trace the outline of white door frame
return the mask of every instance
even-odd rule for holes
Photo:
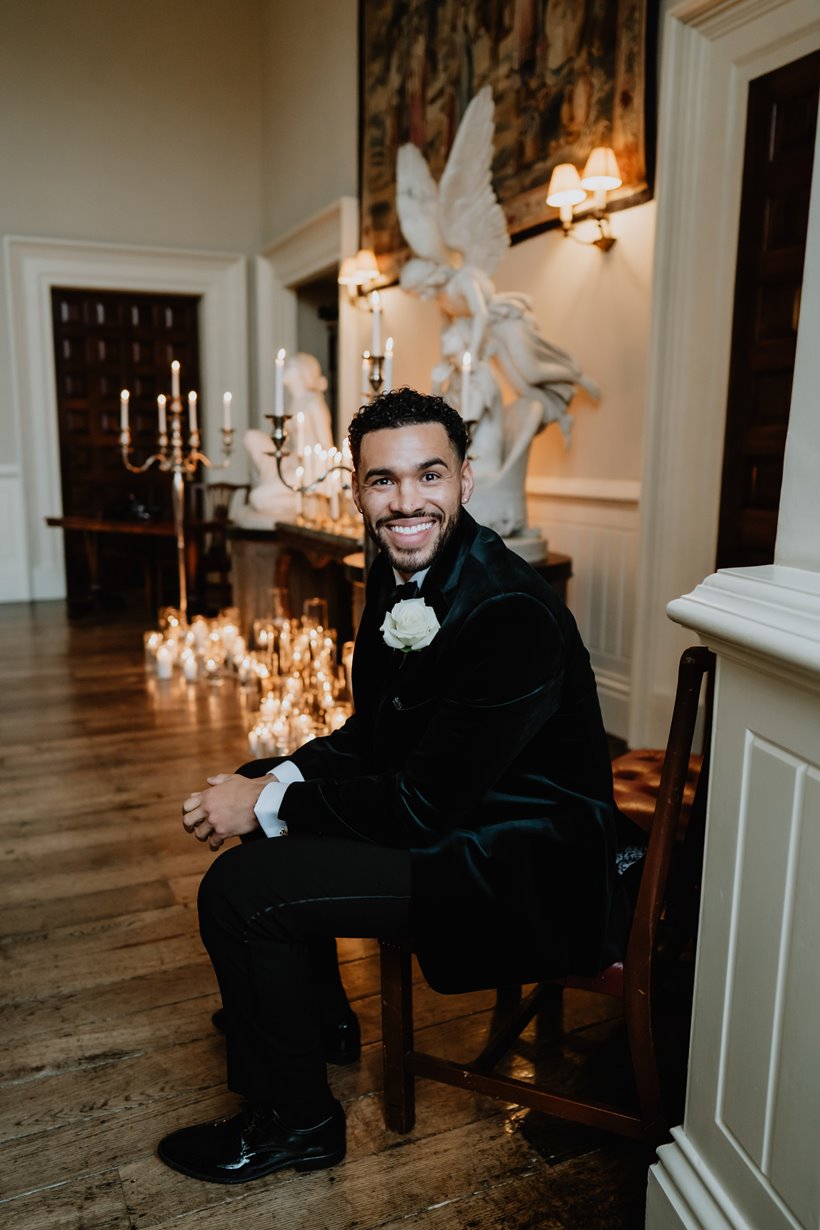
[[[106,290],[194,294],[200,296],[200,350],[205,443],[217,460],[221,457],[221,393],[228,388],[234,393],[235,424],[240,445],[248,416],[248,369],[246,260],[241,255],[8,236],[5,240],[8,285],[7,290],[12,337],[12,385],[16,426],[21,443],[30,594],[35,599],[62,598],[66,593],[61,536],[44,524],[45,516],[62,514],[55,366],[53,348],[51,289],[58,286]],[[239,479],[246,468],[241,454],[226,473],[228,478]],[[111,466],[121,465],[118,449],[112,448]]]
[[[816,0],[686,0],[668,11],[663,34],[663,61],[660,76],[658,193],[648,402],[645,434],[640,553],[633,662],[633,698],[628,739],[631,746],[664,744],[674,695],[677,658],[692,634],[669,622],[664,613],[669,601],[690,590],[714,570],[720,495],[748,89],[749,81],[816,50],[820,44],[820,13]]]
[[[343,259],[356,253],[358,247],[359,212],[357,199],[342,197],[271,243],[256,260],[256,360],[259,420],[256,425],[266,431],[270,428],[264,416],[273,412],[275,354],[281,347],[291,354],[297,347],[297,287],[321,275],[336,270]],[[340,423],[346,424],[357,403],[360,365],[356,355],[356,311],[344,293],[340,293],[338,342]]]

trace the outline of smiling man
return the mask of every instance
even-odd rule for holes
[[[220,856],[203,879],[199,901],[201,933],[219,980],[227,1021],[228,1086],[246,1101],[234,1117],[178,1130],[159,1143],[159,1155],[169,1166],[202,1180],[229,1183],[246,1181],[285,1167],[317,1169],[338,1163],[345,1154],[345,1119],[327,1083],[326,1060],[350,1060],[352,1048],[339,1047],[355,1025],[333,962],[334,936],[413,937],[427,980],[442,993],[483,988],[580,972],[594,973],[622,954],[632,896],[619,874],[624,849],[639,850],[642,836],[615,810],[607,749],[590,662],[572,617],[553,590],[493,532],[477,525],[464,509],[473,488],[464,424],[456,412],[440,399],[404,389],[385,394],[358,412],[350,427],[355,502],[380,553],[371,570],[353,663],[354,715],[340,731],[301,747],[289,762],[255,761],[234,775],[218,775],[183,803],[185,829],[216,850],[231,836],[246,839]]]

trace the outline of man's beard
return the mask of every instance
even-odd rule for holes
[[[401,573],[413,574],[431,566],[439,556],[457,528],[461,514],[460,508],[457,512],[446,518],[441,514],[414,513],[413,516],[422,516],[427,520],[435,521],[440,526],[440,531],[433,544],[413,551],[398,552],[394,550],[395,543],[389,537],[389,530],[383,528],[395,521],[403,521],[407,518],[393,517],[384,517],[375,525],[365,517],[364,523],[367,533],[395,570]]]

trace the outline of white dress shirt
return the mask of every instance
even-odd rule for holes
[[[276,779],[265,785],[257,800],[254,811],[260,826],[268,837],[283,836],[288,834],[287,825],[278,816],[286,790],[291,783],[305,781],[302,773],[292,761],[283,761],[271,773]],[[414,581],[420,589],[430,567],[415,572],[409,580]],[[405,582],[394,568],[394,577],[397,585]]]

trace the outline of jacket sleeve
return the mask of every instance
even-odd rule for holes
[[[390,713],[391,735],[401,746],[403,721],[412,722],[415,733],[421,718],[425,727],[420,737],[408,734],[409,753],[395,771],[355,775],[341,781],[324,772],[322,777],[289,786],[280,814],[293,834],[306,833],[364,840],[399,848],[431,846],[453,829],[473,827],[480,803],[544,723],[556,712],[561,699],[565,646],[554,616],[537,599],[522,593],[497,595],[481,603],[462,624],[448,647],[434,699],[426,702],[426,712]]]

